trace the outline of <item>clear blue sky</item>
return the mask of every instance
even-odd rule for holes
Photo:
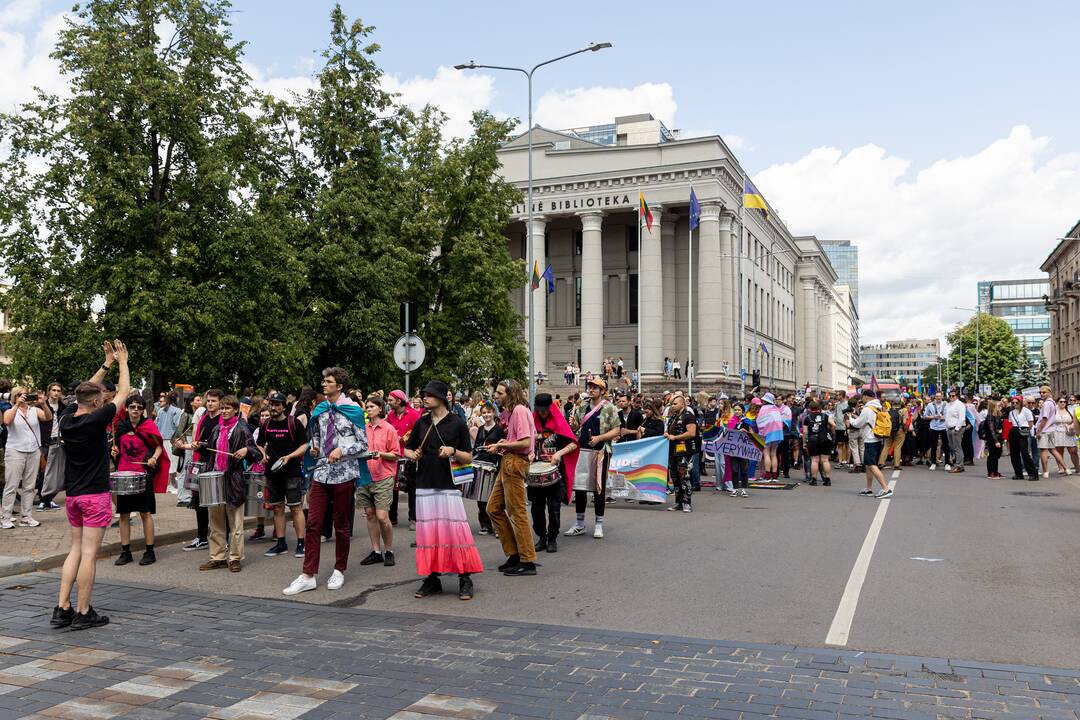
[[[872,141],[921,166],[936,159],[975,152],[1016,124],[1029,124],[1037,134],[1053,136],[1056,148],[1080,149],[1080,42],[1080,2],[707,2],[685,3],[625,2],[530,3],[479,2],[344,2],[346,12],[376,26],[383,67],[392,74],[431,76],[439,66],[475,59],[480,62],[520,65],[544,59],[592,41],[611,41],[615,48],[550,67],[538,73],[537,98],[546,90],[596,85],[632,86],[644,82],[667,82],[674,86],[678,126],[742,135],[755,148],[740,158],[753,173],[775,162],[791,160],[822,144],[847,149]],[[249,58],[277,74],[292,74],[325,44],[329,3],[322,0],[236,0],[236,35],[250,41]],[[524,94],[516,77],[500,77],[494,110],[523,117]]]

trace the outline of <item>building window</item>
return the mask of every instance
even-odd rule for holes
[[[626,246],[626,252],[629,253],[637,252],[638,248],[638,228],[636,227],[627,225],[625,226]]]
[[[581,325],[581,302],[582,282],[582,278],[579,276],[575,278],[575,319],[574,323],[577,327]]]
[[[628,294],[629,323],[634,324],[638,323],[638,273],[629,273]]]
[[[583,238],[583,231],[578,230],[573,231],[573,236],[575,251],[575,255],[579,256],[582,254]]]

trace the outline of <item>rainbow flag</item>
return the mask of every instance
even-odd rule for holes
[[[653,222],[653,216],[650,210],[642,192],[639,192],[639,217],[645,219],[648,231],[651,233]]]
[[[663,436],[627,442],[616,443],[609,467],[609,487],[612,483],[611,476],[622,475],[626,481],[635,487],[643,499],[666,502],[668,450],[669,443]]]
[[[463,485],[474,481],[474,471],[471,463],[464,464],[452,459],[450,463],[451,467],[452,481],[455,486]]]

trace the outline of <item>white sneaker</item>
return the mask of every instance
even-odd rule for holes
[[[935,465],[937,464],[932,464],[929,466],[929,470],[931,471],[935,471],[937,466]]]
[[[890,498],[893,496],[893,489],[886,489],[878,493],[875,497],[879,499]]]
[[[564,532],[564,536],[577,536],[584,535],[586,531],[585,526],[575,525]]]
[[[326,585],[328,590],[338,590],[344,585],[344,575],[339,571],[335,569],[327,581]]]
[[[315,577],[301,574],[289,586],[283,590],[283,594],[289,596],[298,594],[307,591],[316,589],[317,582]]]
[[[597,539],[602,539],[604,536],[603,526],[598,524],[594,527],[593,537]]]
[[[946,464],[945,467],[946,472],[951,471],[952,467],[950,464]]]
[[[0,522],[0,529],[13,529],[16,525],[10,520],[4,520]]]
[[[35,519],[31,517],[23,517],[18,523],[18,527],[37,527],[41,525],[41,523]]]
[[[731,497],[735,497],[739,494],[738,490],[734,489],[730,490],[730,495]]]
[[[746,489],[741,489],[740,492],[740,497],[744,497],[742,498],[748,497],[748,493]]]

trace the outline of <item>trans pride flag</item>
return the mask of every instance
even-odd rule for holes
[[[616,443],[610,462],[608,472],[610,486],[614,475],[621,475],[638,490],[643,499],[666,503],[666,496],[669,443],[666,438],[660,436],[640,440]]]

